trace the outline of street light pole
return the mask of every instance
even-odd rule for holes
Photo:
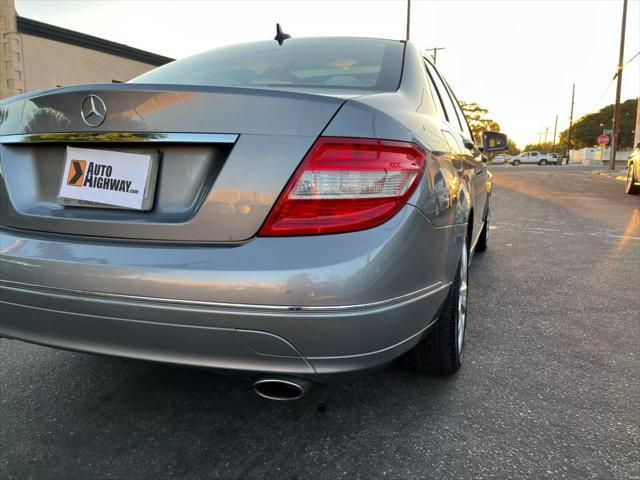
[[[544,144],[546,149],[547,142],[548,132],[549,128],[547,126],[545,129]]]
[[[411,0],[407,0],[407,6],[406,27],[406,41],[409,41],[410,37],[410,22],[411,4]]]
[[[638,97],[637,106],[637,111],[635,127],[634,140],[633,145],[634,147],[638,146],[639,143],[640,145],[640,97]]]
[[[567,164],[569,163],[570,159],[571,142],[572,124],[573,115],[574,107],[575,85],[575,82],[572,87],[572,92],[571,109],[570,113],[569,126],[567,138]]]
[[[620,111],[620,102],[624,55],[624,47],[626,26],[627,0],[623,0],[623,7],[621,33],[618,67],[617,72],[617,78],[616,99],[614,111],[612,139],[610,155],[610,169],[615,171],[615,164],[617,151],[617,147],[620,128],[619,129]]]
[[[554,128],[553,141],[552,152],[555,153],[555,145],[556,141],[557,127],[558,115],[556,115],[555,120]]]

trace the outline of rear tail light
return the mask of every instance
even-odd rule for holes
[[[424,170],[425,159],[424,152],[413,143],[370,139],[320,137],[309,152],[289,182],[270,213],[259,234],[265,236],[309,235],[355,231],[370,228],[381,224],[390,218],[406,203],[418,184]]]

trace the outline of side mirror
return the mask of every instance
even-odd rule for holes
[[[484,152],[490,152],[506,150],[508,149],[507,137],[505,134],[497,132],[484,132],[482,135],[482,143],[484,148]]]

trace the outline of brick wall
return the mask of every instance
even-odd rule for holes
[[[171,59],[105,40],[33,20],[16,17],[15,0],[0,0],[0,99],[31,91],[69,85],[118,82],[126,81],[171,60]]]
[[[22,41],[21,37],[17,32],[15,7],[14,0],[0,0],[0,99],[26,92]]]
[[[82,47],[22,33],[21,38],[24,55],[23,67],[26,73],[25,85],[26,91],[30,91],[64,86],[93,83],[111,83],[115,81],[121,82],[129,80],[155,67],[148,64]]]

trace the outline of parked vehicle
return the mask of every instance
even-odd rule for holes
[[[225,47],[167,64],[127,83],[66,87],[17,96],[0,102],[0,336],[66,349],[241,372],[253,377],[255,392],[270,399],[299,399],[312,382],[327,382],[382,365],[407,352],[419,371],[452,374],[461,367],[467,321],[468,266],[471,255],[488,247],[491,178],[454,94],[433,64],[410,42],[355,38],[279,38],[275,40]],[[484,152],[506,150],[507,136],[489,131],[483,135]]]
[[[512,157],[509,163],[515,166],[522,164],[537,164],[543,166],[552,163],[557,162],[557,158],[553,158],[548,154],[543,153],[538,151],[530,151],[526,152],[523,152],[516,156]]]
[[[548,153],[548,163],[556,165],[560,165],[562,161],[562,158],[556,153]]]
[[[627,160],[627,172],[625,184],[625,192],[628,194],[640,194],[640,143],[637,143],[636,147]]]
[[[498,154],[493,158],[492,163],[495,165],[508,163],[509,162],[511,158],[509,155],[503,154]]]

